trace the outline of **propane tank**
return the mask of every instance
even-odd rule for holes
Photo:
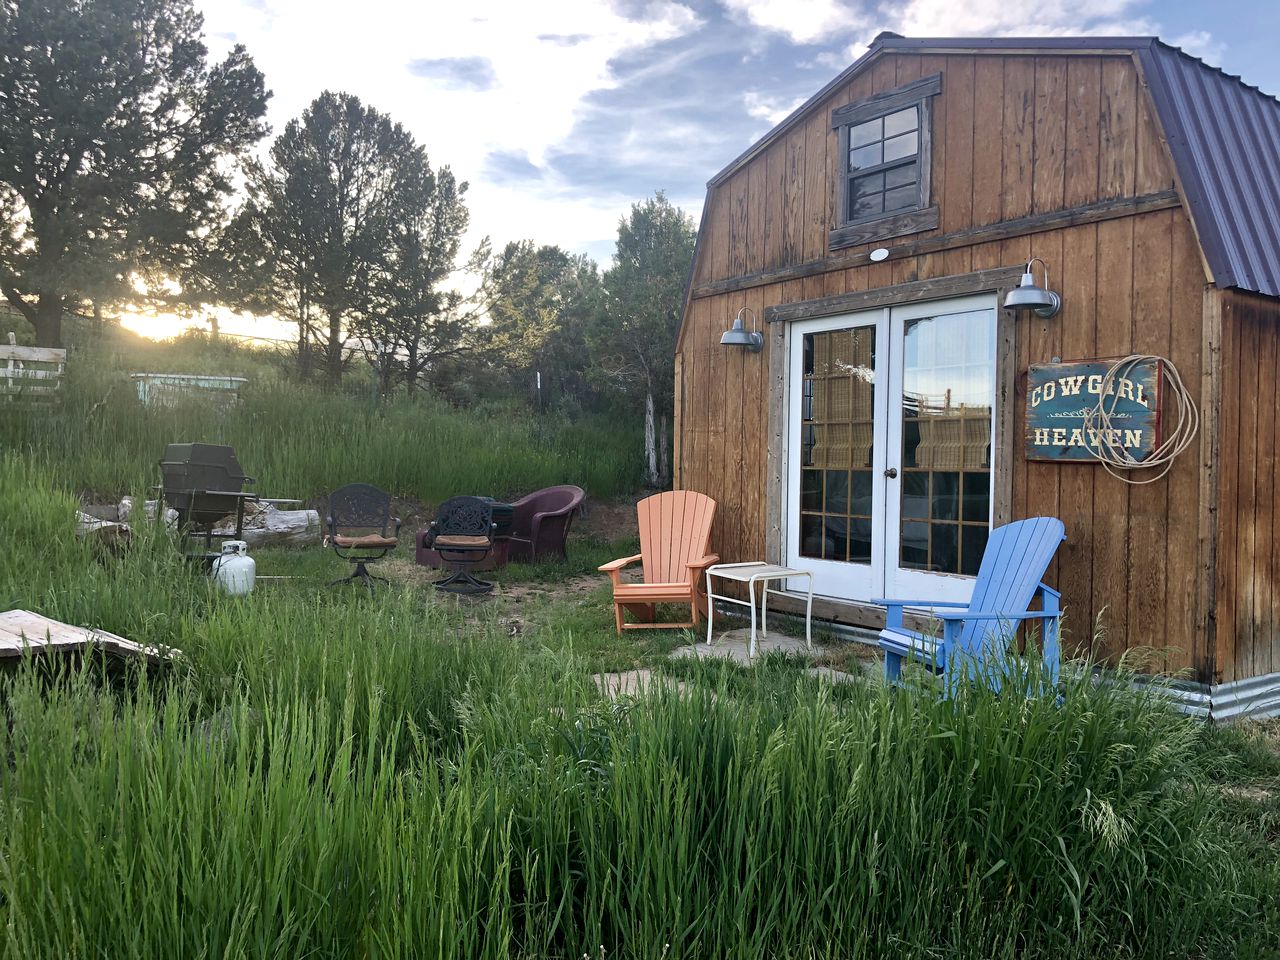
[[[247,555],[248,546],[245,541],[228,540],[223,542],[220,556],[215,559],[212,571],[213,578],[221,590],[232,596],[243,596],[252,592],[255,580],[256,562]]]

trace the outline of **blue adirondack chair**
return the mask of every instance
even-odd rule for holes
[[[898,681],[903,658],[918,660],[934,672],[942,674],[947,695],[953,694],[961,678],[979,682],[998,690],[1006,671],[1006,655],[1013,636],[1020,621],[1042,620],[1042,655],[1050,680],[1057,685],[1059,663],[1060,594],[1041,581],[1060,543],[1065,539],[1064,524],[1056,518],[1040,517],[1014,522],[991,531],[969,604],[926,600],[877,599],[872,602],[886,607],[886,628],[879,634],[879,644],[885,652],[885,677],[890,682]],[[903,607],[923,608],[944,626],[941,640],[908,630],[903,623]],[[1041,599],[1041,610],[1027,610],[1038,593]]]

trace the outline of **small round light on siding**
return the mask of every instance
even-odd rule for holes
[[[886,248],[876,248],[870,252],[869,257],[872,262],[881,262],[887,259],[889,255],[889,250]]]
[[[762,333],[758,330],[746,330],[742,314],[747,313],[752,314],[753,324],[757,321],[754,311],[748,307],[743,307],[738,313],[732,324],[730,329],[723,333],[720,341],[721,345],[725,345],[745,348],[752,353],[762,351],[764,339]]]

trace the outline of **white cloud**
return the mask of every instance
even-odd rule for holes
[[[1174,46],[1181,47],[1185,52],[1216,66],[1224,61],[1225,44],[1217,40],[1208,31],[1198,30],[1177,36],[1168,38],[1167,42]]]
[[[886,30],[910,37],[1016,36],[1142,36],[1159,34],[1159,23],[1136,12],[1144,5],[1143,0],[1084,0],[1068,5],[1032,5],[1012,3],[1005,0],[902,0],[890,0],[878,8],[879,19],[876,25],[863,31],[858,40],[837,52],[826,51],[816,57],[816,63],[832,69],[842,69],[864,54],[876,33]],[[1212,62],[1220,61],[1224,47],[1207,31],[1194,31],[1168,41]]]
[[[323,89],[347,90],[406,125],[426,147],[435,165],[447,164],[472,186],[467,198],[472,215],[471,243],[487,233],[502,241],[529,236],[575,249],[615,235],[617,218],[627,207],[607,198],[547,197],[484,180],[484,159],[494,151],[518,151],[540,166],[550,149],[568,137],[588,95],[615,85],[609,66],[612,58],[687,34],[701,24],[692,8],[670,0],[649,3],[631,19],[597,0],[558,0],[554,3],[532,3],[525,0],[490,0],[484,4],[366,0],[359,4],[325,0],[203,0],[208,41],[218,55],[235,42],[245,43],[274,92],[268,116],[277,132]],[[410,63],[452,60],[468,64],[485,82],[458,83],[456,77],[414,75]]]
[[[725,0],[725,5],[730,12],[738,15],[757,27],[783,34],[796,43],[813,43],[851,32],[866,26],[866,16],[836,0]]]
[[[529,237],[576,251],[606,249],[636,192],[663,186],[696,216],[702,180],[764,124],[774,125],[821,84],[804,78],[817,65],[836,73],[862,55],[874,35],[885,28],[908,36],[1043,35],[1156,32],[1156,24],[1142,18],[1143,0],[1081,0],[1071,5],[1025,5],[1002,0],[717,0],[730,19],[708,12],[709,30],[690,0],[552,0],[484,0],[480,3],[401,0],[197,0],[206,15],[206,33],[217,55],[236,41],[247,45],[275,93],[269,116],[277,132],[324,88],[349,91],[408,126],[438,164],[447,164],[471,185],[469,247],[487,233],[497,242]],[[1221,50],[1209,33],[1199,31],[1173,41],[1215,62]],[[716,109],[708,111],[707,70],[723,81]]]
[[[754,118],[764,120],[772,126],[777,124],[797,108],[806,99],[805,97],[785,98],[770,96],[755,90],[748,90],[743,95],[743,103],[748,115]]]
[[[859,41],[851,44],[838,51],[827,51],[820,54],[814,60],[814,65],[835,71],[842,71],[866,53],[869,48],[869,39],[868,42]]]
[[[1021,4],[1000,0],[907,0],[907,2],[886,4],[882,9],[890,24],[887,28],[909,37],[966,36],[1130,35],[1154,32],[1154,25],[1143,18],[1127,16],[1129,10],[1139,5],[1135,0],[1080,0],[1071,4]]]

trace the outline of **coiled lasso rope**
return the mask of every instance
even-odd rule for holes
[[[1082,426],[1086,436],[1097,437],[1094,454],[1110,474],[1130,484],[1148,484],[1163,478],[1171,469],[1176,458],[1187,449],[1197,434],[1200,423],[1200,416],[1194,401],[1175,367],[1169,360],[1157,356],[1132,354],[1116,361],[1103,376],[1098,404],[1085,414]],[[1163,364],[1166,378],[1165,387],[1172,399],[1178,417],[1172,429],[1166,431],[1159,445],[1144,460],[1137,460],[1117,439],[1122,432],[1113,428],[1112,419],[1119,397],[1119,390],[1112,390],[1117,380],[1127,378],[1139,364],[1155,361]],[[1155,470],[1153,474],[1138,479],[1127,473],[1135,470]]]

